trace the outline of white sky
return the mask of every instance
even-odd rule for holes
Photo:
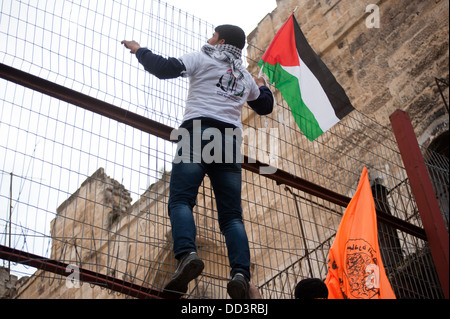
[[[276,7],[276,0],[188,0],[164,0],[165,2],[191,14],[216,26],[223,24],[231,24],[239,26],[244,30],[247,35],[255,29],[260,21],[269,13],[273,11]]]

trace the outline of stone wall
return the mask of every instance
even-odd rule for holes
[[[347,92],[355,108],[362,113],[373,118],[383,126],[390,127],[389,116],[397,109],[404,109],[411,116],[418,138],[424,144],[432,142],[432,138],[448,130],[448,116],[433,80],[448,76],[448,1],[430,0],[382,0],[374,1],[356,0],[277,0],[277,9],[265,16],[249,37],[249,69],[255,74],[259,73],[256,64],[278,30],[297,6],[296,17],[306,37]],[[173,272],[175,264],[171,248],[171,237],[167,214],[167,203],[169,175],[165,174],[132,205],[128,192],[101,169],[83,183],[72,197],[60,205],[56,219],[52,223],[52,236],[59,239],[53,241],[51,258],[75,263],[89,269],[126,280],[138,278],[150,286],[160,288]],[[243,180],[243,201],[247,204],[244,219],[253,225],[247,229],[251,243],[264,243],[252,251],[252,269],[256,286],[268,281],[281,270],[293,263],[298,256],[278,251],[273,247],[280,247],[293,239],[262,231],[261,227],[268,224],[273,231],[297,227],[294,201],[285,197],[257,197],[265,187],[275,192],[282,188],[272,182],[260,181],[261,176],[245,173]],[[204,196],[198,199],[197,217],[199,254],[206,264],[203,282],[197,286],[197,294],[209,297],[218,297],[227,280],[229,268],[223,238],[220,237],[216,218],[213,214],[213,194],[209,192],[209,180],[205,179]],[[55,277],[48,278],[49,274],[38,271],[18,291],[17,298],[122,298],[126,297],[84,283],[80,289],[67,289],[65,278]],[[369,14],[364,11],[370,3],[380,6],[380,28],[367,28],[366,23]],[[329,224],[329,233],[306,234],[320,242],[330,236],[339,219],[326,217],[320,222]],[[304,217],[317,218],[316,213],[311,207],[299,207]],[[279,215],[284,207],[290,207],[292,215],[280,220]],[[307,246],[315,243],[292,243],[293,250],[301,251]],[[249,113],[243,122],[253,121],[254,113]],[[271,265],[270,272],[261,267],[265,262]],[[284,232],[295,234],[295,229]],[[340,172],[330,172],[337,176]]]
[[[16,275],[11,275],[9,270],[8,268],[0,267],[0,299],[8,299],[14,297],[17,293],[17,289],[18,289],[25,284],[28,279],[28,277],[23,277],[19,279]]]
[[[123,219],[131,213],[131,198],[129,192],[119,183],[105,174],[104,169],[100,168],[91,176],[84,181],[78,190],[58,207],[55,219],[51,221],[51,231],[52,241],[50,258],[69,264],[105,274],[111,275],[111,269],[107,261],[109,257],[106,253],[115,242],[111,235],[120,236],[120,232],[114,235],[114,227],[117,227],[118,221]],[[66,284],[66,278],[47,272],[37,270],[17,292],[17,298],[27,299],[32,298],[109,298],[109,292],[97,287],[93,290],[89,284],[81,285],[80,289],[71,289],[70,284]]]

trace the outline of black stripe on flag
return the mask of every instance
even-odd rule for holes
[[[314,51],[308,42],[294,16],[292,16],[293,20],[296,45],[298,53],[302,60],[308,67],[318,80],[325,92],[331,104],[335,111],[336,116],[340,119],[342,119],[347,115],[354,110],[354,109],[345,91],[322,60],[320,58]]]

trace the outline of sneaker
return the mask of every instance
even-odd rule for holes
[[[239,273],[238,273],[233,276],[233,277],[227,286],[227,291],[231,298],[234,299],[250,299],[249,296],[249,283],[248,281],[243,274]]]
[[[165,286],[164,290],[172,292],[185,293],[187,292],[189,282],[198,277],[202,272],[204,267],[204,263],[198,256],[196,252],[191,252],[179,260],[177,268],[174,275],[169,282]]]

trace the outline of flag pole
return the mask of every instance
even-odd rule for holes
[[[262,77],[264,65],[263,63],[262,65],[259,72],[258,76],[259,78]],[[296,6],[293,11],[292,14],[294,14],[296,12],[299,7],[297,6]]]

